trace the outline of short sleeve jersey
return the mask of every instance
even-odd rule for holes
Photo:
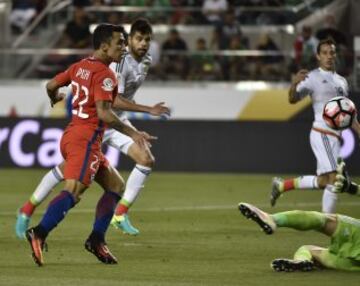
[[[97,128],[98,126],[107,127],[98,119],[96,108],[96,101],[108,101],[112,102],[117,94],[117,80],[115,75],[109,67],[100,61],[92,57],[82,60],[72,65],[65,71],[57,75],[55,79],[59,84],[64,85],[71,84],[73,98],[72,99],[72,116],[71,125],[89,125],[89,127]]]
[[[334,130],[329,128],[326,124],[322,117],[323,109],[327,101],[334,97],[339,96],[344,96],[348,97],[349,90],[348,85],[346,79],[335,72],[327,71],[317,68],[319,69],[312,70],[304,80],[297,85],[296,91],[296,95],[298,98],[302,98],[308,95],[311,96],[314,115],[313,127],[319,128],[335,132]],[[337,133],[341,133],[338,130]]]
[[[110,67],[115,73],[118,80],[118,93],[120,94],[125,98],[131,100],[134,98],[135,94],[139,88],[145,80],[152,62],[151,55],[147,54],[140,60],[142,61],[137,61],[130,53],[126,53],[120,63],[111,63]],[[124,115],[122,110],[116,111],[116,112],[119,117]]]

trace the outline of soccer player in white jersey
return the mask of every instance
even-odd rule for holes
[[[293,105],[308,95],[311,97],[314,114],[314,119],[310,135],[310,144],[317,161],[317,175],[308,175],[284,180],[277,177],[273,178],[271,197],[270,199],[271,205],[275,205],[277,199],[285,192],[295,189],[323,189],[322,206],[323,213],[334,213],[337,199],[337,195],[334,191],[334,185],[336,174],[336,164],[340,151],[340,144],[341,132],[332,129],[327,126],[322,117],[322,114],[325,103],[332,98],[338,96],[348,96],[348,84],[345,78],[336,73],[335,69],[336,51],[335,42],[331,39],[327,39],[319,42],[316,56],[320,66],[310,72],[306,70],[300,70],[293,79],[289,92],[289,102]]]
[[[163,102],[150,106],[136,104],[133,100],[134,95],[146,78],[151,62],[151,58],[148,53],[149,48],[152,36],[152,27],[146,19],[137,19],[131,26],[130,34],[128,38],[128,51],[119,64],[114,63],[109,66],[117,75],[119,82],[119,104],[113,107],[123,122],[135,128],[123,114],[123,110],[149,113],[149,114],[157,116],[169,114],[170,110],[165,106]],[[140,231],[131,225],[128,215],[128,210],[135,201],[154,165],[154,157],[151,152],[149,146],[142,148],[135,143],[131,138],[114,130],[110,129],[105,132],[103,143],[107,144],[116,148],[133,159],[136,164],[128,178],[123,196],[115,211],[111,224],[125,233],[132,235],[137,235]],[[37,206],[45,199],[55,186],[63,180],[63,163],[51,170],[45,175],[28,201],[19,210],[15,227],[16,231],[16,235],[20,238],[24,238],[24,234],[29,225],[31,217]]]

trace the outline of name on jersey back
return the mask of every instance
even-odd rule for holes
[[[88,80],[90,76],[90,72],[91,74],[90,70],[85,69],[81,68],[79,68],[76,73],[76,77],[79,77],[84,80]]]

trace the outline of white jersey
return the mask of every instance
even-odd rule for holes
[[[151,56],[148,54],[145,55],[140,62],[134,59],[130,53],[126,53],[120,63],[113,63],[109,66],[115,73],[118,80],[118,93],[125,98],[131,100],[133,99],[137,90],[141,86],[145,79],[152,61]],[[113,129],[107,129],[104,135],[103,142],[121,151],[122,153],[127,154],[130,147],[134,142],[132,138]],[[123,113],[125,112],[121,110],[116,112],[122,122],[130,126],[132,126],[130,122]]]
[[[346,79],[335,72],[328,71],[318,68],[311,71],[306,78],[306,79],[299,83],[296,88],[296,97],[302,98],[308,95],[311,96],[314,115],[313,127],[323,129],[330,131],[334,133],[340,134],[340,131],[336,131],[328,127],[322,117],[324,105],[325,105],[327,101],[334,97],[339,96],[344,96],[348,97],[349,88]]]
[[[125,99],[133,100],[136,92],[145,80],[152,61],[151,55],[147,54],[145,55],[139,63],[129,52],[127,52],[120,63],[113,63],[109,66],[115,73],[117,77],[118,81],[118,93],[122,95]],[[124,111],[121,110],[116,112],[119,117],[122,117]]]

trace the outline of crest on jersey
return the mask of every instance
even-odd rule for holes
[[[110,78],[105,78],[103,81],[102,89],[105,91],[109,91],[109,92],[113,90],[114,88],[114,84],[112,79]]]
[[[340,87],[338,87],[336,88],[337,92],[337,96],[344,96],[344,92],[342,88]]]

